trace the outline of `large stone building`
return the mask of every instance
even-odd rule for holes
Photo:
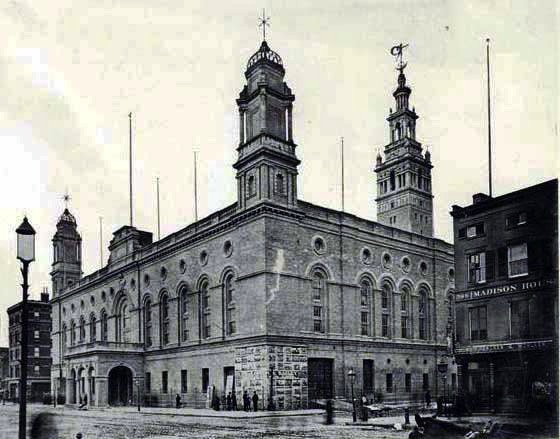
[[[473,204],[464,207],[454,206],[451,214],[454,220],[456,273],[456,352],[460,373],[460,383],[472,406],[480,410],[505,411],[541,411],[547,403],[557,400],[558,362],[558,184],[556,179],[493,198],[481,194],[473,195]]]
[[[292,107],[295,97],[284,80],[285,71],[281,58],[264,42],[249,60],[245,74],[247,80],[237,100],[240,127],[236,176],[238,199],[235,203],[154,243],[151,234],[126,225],[114,232],[107,266],[85,277],[81,277],[81,240],[75,218],[66,210],[60,219],[54,239],[53,288],[53,381],[72,404],[86,396],[93,405],[128,404],[140,397],[143,403],[170,405],[178,393],[189,406],[205,406],[208,388],[220,394],[233,390],[240,402],[243,391],[259,394],[261,408],[272,404],[279,409],[308,407],[314,399],[350,397],[349,369],[356,371],[355,391],[372,399],[405,400],[421,399],[424,389],[438,390],[436,363],[448,351],[449,319],[448,294],[453,288],[453,246],[432,236],[431,160],[415,137],[416,112],[408,107],[409,90],[402,70],[398,80],[396,111],[389,116],[390,141],[385,148],[385,162],[379,155],[376,169],[380,191],[379,223],[298,200],[298,161],[292,128]]]
[[[51,309],[48,292],[43,291],[39,300],[28,300],[28,320],[27,391],[28,401],[42,401],[46,393],[50,393],[51,387]],[[8,308],[7,312],[9,320],[9,377],[6,381],[7,385],[8,397],[13,400],[19,398],[21,362],[22,310],[22,301]]]
[[[8,389],[9,369],[9,347],[0,347],[0,397],[3,401],[8,398],[8,394],[7,387]]]

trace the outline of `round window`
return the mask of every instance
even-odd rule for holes
[[[223,247],[224,254],[226,257],[230,257],[232,255],[233,251],[233,246],[230,240],[226,240]]]
[[[450,281],[454,281],[455,273],[454,268],[449,268],[448,273],[448,277]]]
[[[179,263],[180,272],[185,274],[187,265],[185,260],[183,259],[181,259]]]
[[[326,249],[326,244],[323,238],[318,236],[314,238],[313,243],[313,248],[314,250],[317,254],[321,254],[325,253]]]
[[[373,260],[373,256],[371,250],[368,248],[364,248],[362,249],[361,258],[362,262],[367,265],[371,264]]]
[[[409,258],[404,256],[401,262],[401,267],[404,272],[408,272],[410,269],[410,267],[411,263]]]
[[[209,258],[208,254],[206,250],[202,250],[200,253],[199,258],[200,263],[203,267],[204,266],[208,263],[208,258]]]
[[[383,256],[383,265],[385,268],[389,268],[390,267],[392,263],[392,259],[390,255],[387,253],[386,252]]]

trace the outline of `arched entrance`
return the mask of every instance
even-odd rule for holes
[[[76,387],[76,373],[75,369],[71,368],[70,378],[70,382],[68,400],[67,402],[71,404],[76,404],[76,395],[77,391]]]
[[[109,405],[116,406],[120,406],[132,404],[133,400],[133,383],[132,372],[127,366],[117,366],[110,371],[108,380],[109,394]]]

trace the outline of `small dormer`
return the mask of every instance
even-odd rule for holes
[[[131,226],[123,226],[113,233],[113,238],[110,243],[109,248],[110,253],[109,260],[109,264],[113,263],[133,253],[137,250],[145,246],[150,245],[153,241],[153,233],[139,230]]]

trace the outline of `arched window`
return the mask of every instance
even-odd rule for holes
[[[188,292],[187,288],[182,288],[180,295],[180,313],[181,341],[189,341],[189,303]]]
[[[428,308],[428,304],[427,295],[426,291],[422,290],[419,297],[419,305],[418,309],[419,315],[419,339],[427,339],[427,328]]]
[[[390,324],[389,326],[390,318],[390,306],[393,289],[389,283],[385,283],[382,288],[381,293],[381,335],[385,337],[390,337]]]
[[[201,300],[200,304],[201,308],[201,322],[202,338],[206,339],[211,337],[211,328],[210,323],[211,319],[210,302],[210,297],[208,287],[208,283],[205,279],[200,286],[200,296]]]
[[[61,341],[62,347],[61,347],[63,354],[66,350],[68,342],[67,337],[67,326],[65,322],[62,327],[62,337]]]
[[[395,126],[395,136],[394,134],[395,140],[399,140],[402,136],[401,124],[398,122]]]
[[[369,278],[363,278],[360,283],[360,290],[361,312],[361,335],[365,335],[367,336],[371,335],[371,318],[372,296],[372,284]]]
[[[144,335],[145,343],[146,347],[151,347],[153,342],[152,335],[152,304],[150,299],[146,299],[144,307]]]
[[[96,325],[97,323],[95,315],[93,313],[91,314],[90,315],[90,319],[89,323],[90,329],[90,342],[92,342],[96,341],[97,336],[97,332]]]
[[[285,194],[284,176],[280,173],[279,172],[276,176],[275,185],[275,190],[277,194],[281,194],[281,195]]]
[[[101,331],[101,340],[103,341],[107,341],[108,339],[108,318],[107,314],[105,310],[102,310],[100,315]]]
[[[325,324],[326,292],[326,282],[327,276],[321,269],[315,269],[312,274],[313,283],[312,284],[313,293],[312,297],[313,315],[313,331],[317,333],[325,333]]]
[[[116,339],[117,342],[127,342],[128,334],[128,328],[129,324],[128,322],[129,318],[128,303],[126,298],[122,297],[119,302],[116,311],[115,327]]]
[[[256,184],[255,177],[252,175],[250,175],[247,180],[247,196],[248,198],[252,197],[256,195]]]
[[[85,323],[85,319],[82,315],[79,320],[79,341],[82,342],[85,340],[86,332]]]
[[[390,172],[390,180],[389,178],[390,186],[390,190],[395,190],[396,187],[395,182],[395,172],[396,171],[392,170]]]
[[[163,293],[161,297],[160,302],[160,317],[161,339],[161,344],[164,346],[169,344],[169,299],[167,293]]]
[[[235,284],[234,277],[233,273],[228,273],[225,278],[223,287],[224,289],[224,294],[226,305],[226,313],[227,331],[227,335],[232,335],[236,333],[235,306]]]
[[[74,320],[72,320],[70,324],[70,342],[71,346],[74,346],[76,343],[76,324]]]
[[[410,322],[409,316],[410,296],[410,292],[408,287],[404,286],[401,290],[401,338],[410,338],[410,326],[409,322]]]

